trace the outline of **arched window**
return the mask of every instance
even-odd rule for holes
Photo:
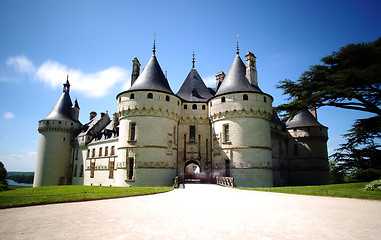
[[[187,109],[187,105],[185,103],[184,105],[184,109]]]
[[[206,109],[205,105],[202,105],[202,110],[205,110]]]
[[[170,101],[170,98],[167,94],[166,99],[166,101]]]
[[[243,95],[243,100],[248,100],[248,95],[246,94]]]
[[[131,92],[130,99],[134,99],[134,94],[132,93]]]
[[[225,102],[226,101],[225,97],[222,97],[221,100],[221,102]]]
[[[148,93],[147,96],[148,99],[153,99],[153,94],[152,93]]]
[[[193,110],[196,110],[197,109],[197,105],[195,104],[193,104],[192,107]]]

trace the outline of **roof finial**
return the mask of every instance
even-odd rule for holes
[[[195,68],[195,55],[193,50],[192,64],[192,68]]]
[[[156,31],[154,34],[154,38],[153,51],[153,56],[155,56],[156,48],[155,41],[156,35]]]
[[[236,54],[239,55],[239,49],[238,40],[239,34],[237,34],[237,49]]]

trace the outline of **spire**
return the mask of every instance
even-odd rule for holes
[[[63,90],[64,94],[65,92],[69,93],[70,91],[70,84],[68,79],[69,77],[69,75],[67,75],[67,79],[66,83],[63,84]]]
[[[156,33],[154,33],[154,37],[153,50],[153,56],[155,56],[156,51],[156,47],[155,43]]]
[[[195,68],[195,55],[193,50],[192,64],[192,68]]]
[[[237,47],[236,54],[239,55],[239,51],[238,38],[239,35],[237,33]]]

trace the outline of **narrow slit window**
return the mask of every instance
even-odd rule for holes
[[[190,126],[190,134],[189,141],[191,142],[195,142],[195,126]]]

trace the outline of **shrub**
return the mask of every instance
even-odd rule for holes
[[[381,191],[381,179],[373,181],[366,185],[364,189],[367,191],[372,191],[377,190]]]

